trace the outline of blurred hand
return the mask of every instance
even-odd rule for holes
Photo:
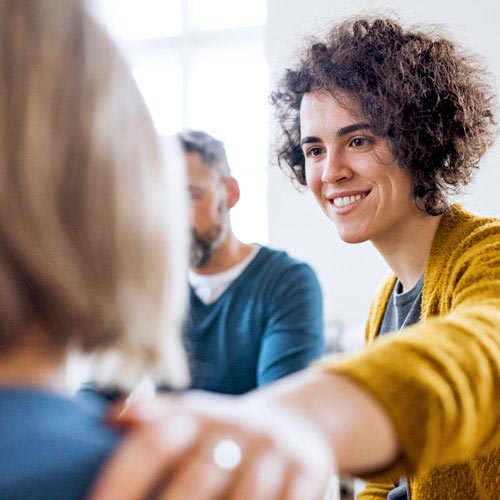
[[[138,500],[148,498],[164,500],[320,500],[333,467],[331,455],[325,436],[303,417],[275,406],[264,407],[254,402],[251,397],[226,397],[194,392],[180,396],[161,396],[156,400],[135,401],[113,419],[121,425],[125,425],[128,430],[122,443],[103,471],[94,488],[89,500]],[[214,449],[224,448],[220,443],[229,441],[229,463],[214,458]]]

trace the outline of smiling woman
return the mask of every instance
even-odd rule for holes
[[[281,164],[300,183],[309,186],[322,210],[332,220],[341,239],[351,244],[370,240],[394,272],[381,286],[372,303],[366,331],[369,342],[383,334],[386,339],[346,364],[325,361],[322,365],[336,374],[346,375],[374,395],[388,412],[398,434],[401,457],[383,480],[370,483],[359,499],[406,498],[409,488],[414,499],[447,498],[464,499],[486,494],[487,487],[469,488],[473,477],[484,477],[489,466],[498,467],[499,451],[494,449],[482,465],[474,461],[465,468],[459,462],[493,449],[482,449],[480,437],[461,448],[456,441],[446,451],[448,433],[460,428],[471,438],[466,423],[484,413],[498,415],[498,405],[491,399],[472,416],[465,409],[476,397],[468,390],[479,374],[465,361],[478,355],[485,339],[494,340],[487,355],[473,364],[488,368],[488,381],[500,362],[500,332],[490,319],[498,313],[490,301],[498,302],[498,251],[500,244],[500,221],[478,217],[447,200],[469,182],[480,160],[496,136],[494,96],[489,77],[479,61],[431,27],[406,29],[392,19],[352,18],[333,26],[325,39],[308,42],[296,67],[287,71],[273,97],[282,129],[281,143],[277,149]],[[410,475],[410,481],[396,479],[403,471]],[[453,404],[440,388],[455,394]],[[384,334],[402,330],[401,337]]]
[[[351,29],[347,24],[340,24],[330,31],[327,42],[318,40],[306,47],[300,68],[289,70],[272,98],[283,130],[282,143],[277,149],[283,165],[288,165],[299,183],[305,184],[304,158],[298,144],[301,136],[299,112],[304,94],[321,90],[334,95],[341,105],[363,122],[368,122],[373,134],[390,139],[388,144],[397,164],[409,171],[419,206],[429,214],[436,215],[446,210],[448,193],[458,191],[469,182],[486,150],[491,146],[495,135],[492,125],[491,92],[482,63],[478,58],[470,59],[467,53],[460,54],[460,48],[435,31],[420,33],[416,27],[414,39],[406,40],[396,24],[386,29],[395,38],[388,44],[386,38],[388,33],[376,30],[377,22],[372,30],[360,23]],[[354,48],[347,45],[358,35],[360,39]],[[457,64],[457,57],[464,57],[464,64]],[[396,61],[394,53],[398,51],[402,53]],[[382,86],[388,94],[379,94]],[[428,89],[428,81],[433,81],[433,87]],[[420,130],[416,136],[412,130]]]
[[[347,243],[370,241],[383,253],[392,249],[400,242],[410,242],[416,224],[420,224],[427,215],[416,207],[413,197],[412,182],[408,172],[400,168],[391,152],[389,140],[375,134],[365,119],[358,120],[359,112],[353,114],[350,110],[356,109],[355,101],[345,96],[337,96],[322,90],[305,94],[300,107],[301,142],[304,157],[306,181],[323,211],[334,223],[340,237]]]

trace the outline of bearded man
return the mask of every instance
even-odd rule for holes
[[[232,176],[223,143],[204,132],[188,130],[178,134],[186,159],[191,209],[192,241],[190,253],[190,305],[184,338],[190,361],[192,388],[228,394],[241,394],[306,367],[323,353],[323,313],[321,288],[314,272],[309,265],[292,258],[284,252],[254,243],[245,243],[236,238],[231,226],[230,211],[239,200],[240,194],[237,180]]]

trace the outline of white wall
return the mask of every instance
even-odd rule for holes
[[[316,206],[310,193],[299,194],[275,165],[270,165],[268,197],[270,245],[288,250],[290,254],[309,262],[317,272],[323,288],[325,300],[325,318],[329,332],[336,330],[338,323],[347,331],[342,341],[347,348],[354,348],[362,343],[362,329],[370,298],[379,281],[387,271],[387,266],[370,244],[348,245],[340,241],[333,226]],[[275,87],[276,78],[292,59],[293,52],[304,35],[326,27],[329,21],[352,14],[375,13],[395,13],[406,22],[429,22],[447,25],[454,38],[483,56],[500,82],[500,55],[497,50],[500,40],[500,2],[496,0],[478,0],[471,2],[452,0],[394,0],[390,1],[364,0],[269,0],[268,29],[268,55],[270,63],[271,89]],[[486,157],[475,184],[469,188],[469,194],[461,198],[466,206],[481,213],[500,216],[500,201],[497,190],[500,185],[500,148],[498,144]],[[271,117],[271,135],[276,130]]]

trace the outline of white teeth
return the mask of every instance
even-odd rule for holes
[[[347,196],[336,198],[333,199],[333,204],[337,207],[343,207],[353,203],[362,199],[363,197],[362,195],[358,194],[357,195]]]

